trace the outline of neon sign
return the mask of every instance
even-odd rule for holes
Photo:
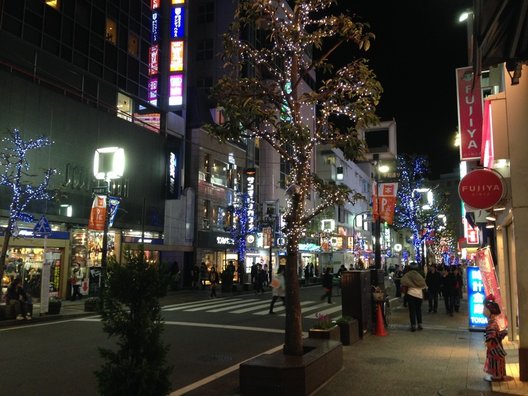
[[[157,12],[153,12],[152,17],[152,43],[157,43],[159,40],[159,13]]]
[[[152,78],[149,80],[148,89],[148,95],[149,103],[155,106],[157,106],[158,86],[158,79],[156,78]]]
[[[183,74],[175,74],[170,76],[169,77],[169,106],[175,106],[182,105],[183,101]]]
[[[170,72],[177,71],[183,71],[184,51],[184,41],[171,41],[170,58]]]
[[[183,38],[185,33],[184,24],[184,15],[185,15],[183,7],[176,7],[171,10],[171,27],[170,32],[171,38]]]
[[[483,313],[484,308],[485,292],[481,274],[479,267],[467,267],[467,276],[468,298],[468,319],[470,328],[485,328],[488,322]]]
[[[154,45],[149,48],[149,75],[154,75],[158,73],[159,55],[159,45]]]

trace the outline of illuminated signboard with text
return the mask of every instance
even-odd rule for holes
[[[185,31],[184,26],[184,7],[176,7],[171,10],[171,17],[170,32],[171,38],[175,39],[180,38],[184,38]]]
[[[185,2],[185,0],[172,0],[172,4],[184,4]]]
[[[159,13],[157,12],[153,12],[152,17],[152,43],[157,43],[159,40]]]
[[[169,105],[174,106],[183,105],[183,74],[173,74],[175,75],[170,75],[169,80]]]
[[[149,75],[153,75],[158,74],[159,54],[159,45],[154,45],[149,48]]]
[[[170,71],[183,71],[184,53],[184,41],[172,41],[171,44],[170,55],[171,53],[170,60]]]
[[[487,319],[483,314],[485,295],[484,285],[479,267],[470,267],[472,266],[466,268],[467,276],[468,302],[468,313],[469,327],[472,329],[484,329],[487,324]]]
[[[158,79],[156,78],[152,78],[149,80],[148,91],[148,95],[149,103],[155,106],[157,105],[158,87]]]

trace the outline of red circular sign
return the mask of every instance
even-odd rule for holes
[[[500,175],[494,171],[487,169],[478,169],[470,172],[464,176],[460,182],[458,187],[459,195],[463,202],[475,209],[487,209],[493,207],[502,199],[504,192],[504,187],[502,179]]]

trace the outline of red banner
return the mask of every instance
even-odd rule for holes
[[[106,197],[103,195],[96,195],[93,202],[89,220],[88,227],[89,230],[100,231],[104,231],[106,218]]]
[[[385,221],[389,224],[392,224],[394,219],[394,213],[396,205],[397,199],[397,193],[398,183],[380,183],[379,188],[379,196],[375,193],[378,191],[378,187],[375,182],[373,192],[374,190],[373,201],[373,215],[374,219],[377,219],[378,215],[381,214],[381,219]]]
[[[474,78],[472,67],[456,68],[457,78],[457,91],[458,113],[460,132],[460,159],[465,160],[480,159],[482,140],[482,124],[483,120],[482,109],[482,97],[480,81],[480,77]]]
[[[487,246],[478,250],[476,254],[476,261],[479,267],[486,297],[491,293],[494,297],[496,302],[501,309],[501,314],[497,317],[497,321],[502,331],[508,327],[508,321],[504,311],[504,307],[501,296],[500,289],[497,279],[494,265],[490,250]]]

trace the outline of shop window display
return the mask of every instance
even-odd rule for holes
[[[62,267],[62,256],[63,250],[56,248],[48,248],[45,255],[43,248],[36,248],[22,247],[20,248],[12,248],[8,250],[8,255],[3,279],[2,280],[2,290],[4,294],[9,285],[15,278],[20,277],[24,287],[34,302],[38,302],[40,299],[42,268],[44,260],[50,263],[49,288],[50,296],[59,296],[60,292],[60,283]]]

